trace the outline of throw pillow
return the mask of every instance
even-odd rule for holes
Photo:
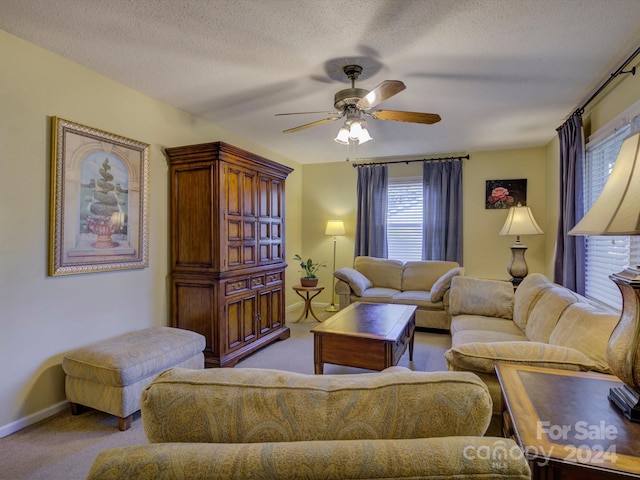
[[[464,271],[464,267],[457,267],[450,270],[441,276],[433,285],[430,291],[430,298],[431,302],[436,303],[442,301],[445,293],[450,287],[452,278],[459,275],[463,275]]]
[[[449,302],[449,310],[452,316],[467,314],[512,319],[514,300],[513,286],[510,282],[475,278],[471,277],[457,276],[452,278]]]
[[[512,364],[517,364],[576,371],[588,371],[596,368],[596,363],[581,352],[572,348],[564,347],[536,342],[516,342],[470,343],[460,345],[445,352],[445,357],[450,364],[454,366],[456,370],[473,371],[493,374],[496,363],[500,362]]]
[[[345,267],[335,271],[333,275],[340,280],[347,282],[357,296],[361,296],[366,289],[372,287],[373,283],[366,277],[355,269]]]

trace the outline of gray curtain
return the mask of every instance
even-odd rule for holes
[[[462,245],[462,161],[453,162],[424,162],[423,170],[424,206],[423,210],[424,220],[424,233],[423,256],[424,260],[438,260],[455,261],[462,265],[463,256]]]
[[[388,170],[386,165],[358,166],[357,195],[357,219],[354,256],[371,256],[381,258],[387,258],[387,202]]]
[[[581,114],[576,113],[557,129],[560,143],[560,199],[559,214],[554,265],[554,282],[562,285],[581,294],[585,293],[585,255],[584,236],[570,236],[566,234],[584,216],[583,178],[584,140]]]

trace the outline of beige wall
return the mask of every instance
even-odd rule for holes
[[[60,363],[65,351],[128,331],[167,323],[168,222],[167,163],[161,149],[165,147],[223,140],[295,168],[287,182],[287,245],[290,251],[299,251],[302,240],[300,234],[302,170],[300,165],[209,124],[116,83],[0,30],[0,57],[3,61],[0,82],[0,302],[0,436],[53,411],[65,403],[64,380]],[[149,268],[136,270],[57,277],[47,277],[50,119],[53,115],[150,144],[150,247]]]

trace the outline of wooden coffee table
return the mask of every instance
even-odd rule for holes
[[[328,363],[372,370],[382,370],[396,364],[409,346],[409,360],[413,360],[416,306],[409,305],[381,304],[355,302],[311,330],[314,334],[314,366],[315,374],[323,374],[324,363]]]

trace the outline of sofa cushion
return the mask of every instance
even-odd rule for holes
[[[533,273],[525,277],[518,287],[515,293],[513,317],[514,322],[525,332],[527,320],[531,311],[547,288],[551,287],[554,284],[542,274]]]
[[[549,338],[549,344],[558,345],[577,349],[589,357],[596,363],[598,372],[611,373],[606,357],[606,352],[609,338],[619,320],[619,315],[609,313],[597,307],[584,302],[578,302],[569,306],[561,317]]]
[[[461,369],[489,373],[494,372],[495,364],[500,362],[576,371],[587,371],[592,370],[596,367],[595,363],[580,351],[570,348],[551,345],[544,343],[526,342],[507,342],[485,343],[477,342],[456,346],[445,352],[445,357],[449,363]]]
[[[233,368],[196,370],[172,369],[160,374],[143,392],[141,405],[143,426],[149,442],[173,442],[240,443],[330,440],[437,437],[453,435],[483,435],[491,418],[492,403],[487,387],[475,374],[465,372],[415,372],[408,369],[349,375],[310,375],[267,369]]]
[[[429,291],[402,291],[404,292],[399,292],[393,296],[393,303],[398,304],[415,305],[419,308],[425,310],[443,310],[444,306],[442,301],[434,302],[431,301],[431,295]]]
[[[363,292],[362,296],[354,298],[354,301],[358,301],[380,303],[393,303],[394,296],[401,292],[395,289],[385,288],[371,287]]]
[[[401,290],[406,291],[431,291],[434,284],[442,275],[459,266],[457,262],[429,260],[430,261],[407,261],[404,265],[402,280],[402,286]]]
[[[513,287],[511,283],[502,281],[490,280],[460,276],[456,276],[451,279],[450,302],[449,310],[452,316],[466,314],[490,316],[511,319],[512,315],[514,298]]]
[[[478,315],[458,315],[452,319],[450,331],[453,336],[460,332],[472,330],[475,331],[483,331],[500,333],[504,333],[517,336],[526,341],[525,333],[511,320],[497,317],[490,317]]]
[[[528,339],[534,342],[539,342],[548,343],[551,334],[561,316],[568,306],[580,300],[579,297],[573,292],[564,287],[558,285],[554,285],[545,289],[539,299],[530,311],[526,324],[525,333]]]
[[[481,330],[467,330],[456,333],[452,338],[452,346],[457,346],[469,343],[488,343],[503,342],[528,341],[523,333],[516,334],[512,333]]]
[[[464,267],[456,267],[446,272],[440,276],[433,285],[430,290],[430,296],[432,302],[438,302],[442,301],[445,293],[451,287],[451,281],[454,277],[459,275],[463,275],[464,271]]]
[[[403,262],[395,260],[386,259],[364,256],[359,256],[354,259],[354,268],[361,273],[371,281],[375,287],[388,288],[398,290],[402,290]]]
[[[361,296],[365,290],[373,286],[373,283],[366,276],[354,269],[346,267],[337,270],[332,274],[337,278],[348,283],[353,291],[357,296]]]

